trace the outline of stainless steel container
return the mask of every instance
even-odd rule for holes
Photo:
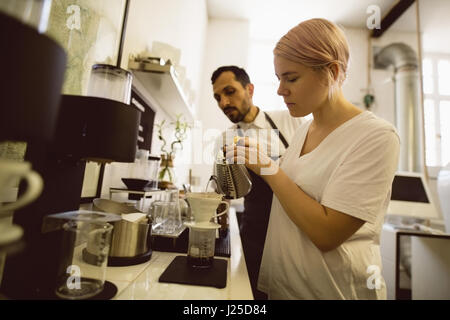
[[[125,257],[129,258],[138,256],[146,253],[150,250],[151,236],[151,226],[152,226],[150,217],[145,216],[140,221],[132,222],[123,219],[112,223],[114,227],[112,237],[111,248],[109,254],[110,257]],[[125,214],[142,213],[138,210],[127,205],[110,200],[104,199],[93,199],[93,208],[96,210],[119,215]]]
[[[151,235],[151,225],[147,222],[142,222],[138,223],[122,220],[115,223],[111,245],[110,256],[113,257],[134,257],[146,253],[150,249],[148,240]]]

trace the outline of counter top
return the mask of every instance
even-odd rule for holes
[[[235,209],[231,207],[229,213],[231,256],[230,258],[219,258],[228,260],[227,283],[226,287],[222,289],[211,287],[203,286],[162,283],[158,282],[160,276],[176,256],[185,255],[187,254],[153,251],[150,261],[138,265],[126,267],[107,267],[106,280],[115,284],[118,288],[118,292],[114,298],[118,300],[252,300],[253,296],[249,280],[246,266],[241,243]]]

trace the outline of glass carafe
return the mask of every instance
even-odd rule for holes
[[[188,253],[187,257],[188,263],[191,267],[207,268],[211,267],[214,259],[215,246],[216,232],[216,228],[189,227],[189,238]]]

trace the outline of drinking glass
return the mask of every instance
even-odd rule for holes
[[[164,231],[164,233],[168,234],[172,234],[176,232],[181,226],[182,225],[181,214],[179,206],[179,202],[178,201],[176,202],[168,202],[168,204],[164,223],[162,224]]]
[[[167,219],[168,215],[167,212],[169,207],[169,203],[164,201],[155,201],[151,203],[149,210],[149,214],[152,219],[152,232],[155,234],[159,234],[164,233],[164,229],[163,225]]]
[[[62,256],[57,280],[57,284],[55,292],[60,298],[74,300],[91,298],[99,293],[103,290],[105,281],[107,264],[113,226],[109,223],[97,221],[69,221],[63,225]],[[89,251],[89,263],[83,260],[83,250]]]

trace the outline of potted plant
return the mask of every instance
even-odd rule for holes
[[[163,132],[166,126],[166,120],[161,120],[163,121],[155,126],[158,128],[158,137],[162,142],[161,149],[161,168],[159,174],[159,188],[164,189],[173,186],[174,179],[173,164],[174,157],[178,147],[182,150],[184,141],[187,137],[187,131],[190,127],[188,123],[182,120],[182,114],[178,114],[180,115],[176,115],[176,121],[169,123],[174,126],[174,138],[170,144],[170,149],[167,149],[168,145],[168,139],[165,138]]]

